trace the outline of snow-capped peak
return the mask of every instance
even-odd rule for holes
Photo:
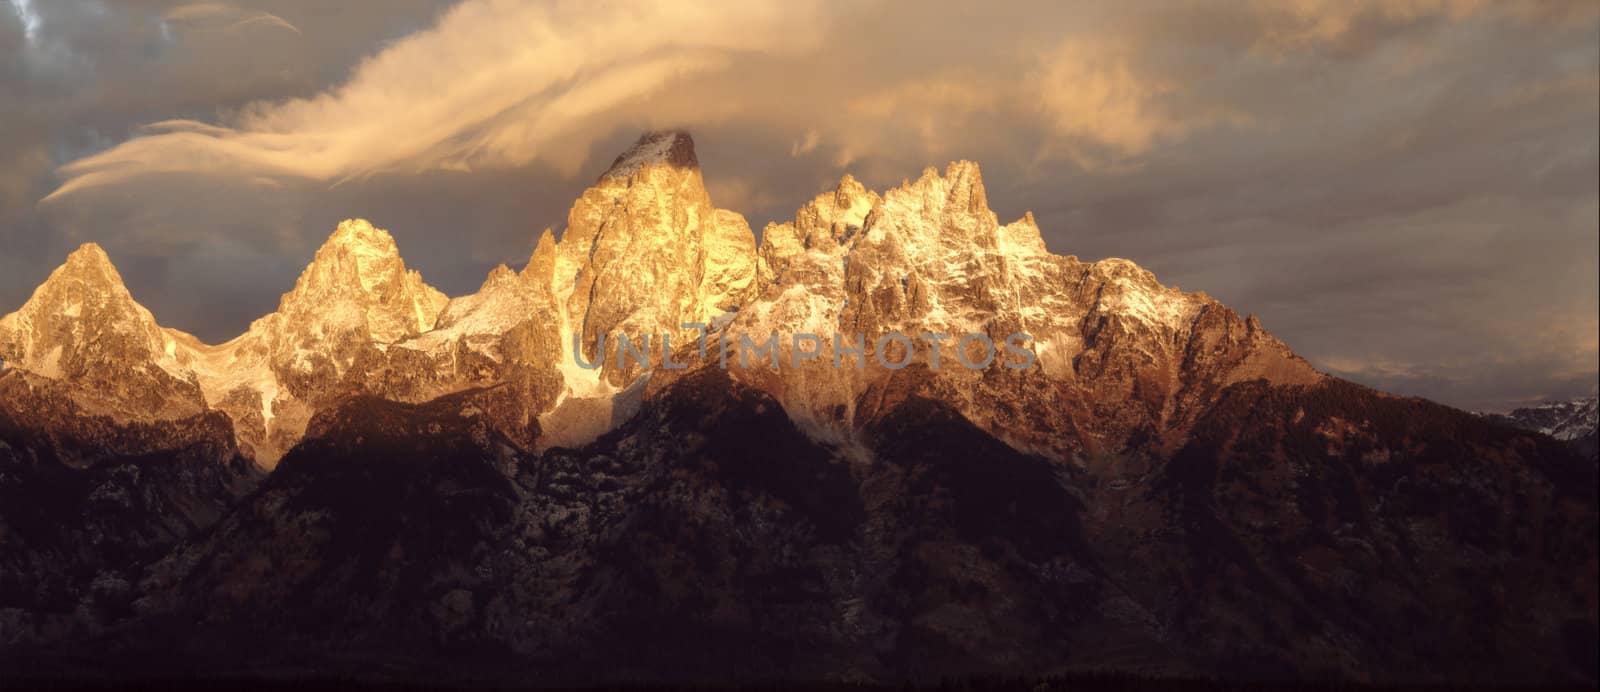
[[[1596,397],[1587,397],[1565,401],[1550,401],[1533,406],[1518,408],[1506,414],[1481,414],[1517,427],[1542,433],[1564,441],[1572,441],[1594,436],[1600,420]]]
[[[602,178],[628,178],[641,169],[653,165],[666,164],[679,168],[699,168],[692,137],[685,131],[652,131],[641,136],[632,147],[617,157]]]

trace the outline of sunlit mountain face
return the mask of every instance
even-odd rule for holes
[[[106,114],[141,100],[82,71],[112,56],[161,56],[150,90],[189,86],[166,122],[62,155],[42,192],[0,136],[0,268],[40,264],[0,322],[0,688],[255,685],[605,686],[610,684],[913,687],[957,680],[976,689],[1591,686],[1600,678],[1600,470],[1594,458],[1593,335],[1573,328],[1595,285],[1594,209],[1595,156],[1594,104],[1600,16],[1589,6],[1442,3],[1154,6],[1124,10],[1013,6],[983,17],[946,8],[637,4],[630,20],[599,6],[473,1],[314,9],[290,2],[111,5],[18,3],[0,25],[0,50],[23,58],[0,75],[1,115],[62,138],[37,112],[69,113],[58,91],[72,85]],[[1375,334],[1360,298],[1295,299],[1296,278],[1342,295],[1407,287],[1394,301],[1464,292],[1440,261],[1397,283],[1378,256],[1452,227],[1479,252],[1495,251],[1493,226],[1548,221],[1549,294],[1503,323],[1482,356],[1440,351],[1435,369],[1408,344],[1437,341],[1437,317],[1402,320]],[[1327,211],[1303,200],[1302,174],[1328,191],[1365,184],[1356,166],[1292,168],[1273,156],[1347,161],[1409,151],[1422,171],[1441,162],[1376,122],[1419,117],[1377,84],[1445,82],[1473,64],[1488,101],[1516,96],[1524,121],[1499,123],[1493,103],[1435,102],[1439,128],[1474,127],[1449,160],[1456,167],[1539,167],[1543,187],[1501,189],[1494,205],[1448,176]],[[1261,101],[1296,71],[1374,88],[1368,104],[1317,116],[1343,150],[1283,144],[1285,120],[1325,98],[1302,89]],[[863,27],[919,29],[924,38],[878,37],[907,55],[874,64],[898,77],[849,77]],[[1185,54],[1231,65],[1244,82],[1173,82]],[[1179,276],[1218,279],[1179,288],[1130,258],[1093,259],[1115,238]],[[1318,271],[1341,242],[1375,255],[1333,288]],[[951,58],[953,28],[1033,56]],[[1483,285],[1524,280],[1514,261],[1456,265]],[[1320,344],[1302,315],[1313,304],[1340,335]],[[1483,76],[1510,60],[1527,84],[1513,90]],[[1460,373],[1490,359],[1532,379]],[[1157,229],[1181,207],[1195,220],[1181,237]],[[1228,110],[1204,109],[1206,87],[1232,90]],[[926,76],[924,42],[939,40],[943,67]],[[1427,385],[1463,397],[1442,403],[1412,395]],[[1282,218],[1285,229],[1268,241],[1250,230]],[[1013,112],[1023,86],[1042,114]],[[1515,407],[1534,388],[1559,403]],[[1121,213],[1090,198],[1115,188]],[[13,188],[30,211],[8,218]],[[1279,299],[1237,288],[1278,285]]]

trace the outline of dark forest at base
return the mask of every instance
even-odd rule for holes
[[[0,681],[7,692],[40,691],[63,692],[203,690],[225,689],[234,692],[265,692],[283,690],[393,692],[526,690],[648,692],[686,692],[703,690],[721,692],[877,692],[926,690],[944,692],[1154,692],[1158,691],[1199,692],[1471,692],[1475,690],[1513,690],[1521,692],[1572,692],[1593,689],[1579,685],[1485,686],[1440,685],[1368,685],[1346,682],[1291,682],[1207,680],[1152,678],[1126,675],[1087,675],[1067,677],[997,677],[949,679],[937,681],[888,683],[814,682],[753,682],[697,685],[640,683],[636,684],[571,685],[505,684],[452,685],[441,683],[398,683],[329,678],[226,677],[181,679],[155,678],[140,680],[28,679]]]

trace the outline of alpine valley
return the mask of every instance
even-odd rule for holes
[[[740,214],[713,206],[688,134],[649,132],[577,200],[559,237],[546,229],[524,269],[495,268],[475,294],[450,299],[408,268],[390,235],[363,220],[340,223],[272,313],[220,346],[162,326],[131,295],[101,248],[82,245],[0,329],[0,675],[324,674],[448,680],[886,680],[1118,672],[1167,677],[1285,678],[1401,682],[1597,680],[1597,463],[1551,436],[1418,399],[1391,396],[1319,372],[1261,326],[1203,294],[1175,290],[1128,260],[1084,261],[1048,252],[1031,215],[1003,224],[989,208],[978,165],[961,161],[880,194],[848,177],[757,237]],[[902,370],[881,366],[874,342],[888,333],[1027,334],[1032,367],[937,367],[924,349]],[[684,323],[709,324],[709,339],[765,341],[771,334],[863,335],[866,352],[791,362],[793,342],[778,341],[778,366],[722,367]],[[664,340],[683,367],[646,369],[598,348],[616,334]]]

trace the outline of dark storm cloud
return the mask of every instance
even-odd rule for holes
[[[135,292],[164,322],[220,341],[272,307],[324,235],[343,217],[364,216],[394,232],[409,262],[452,295],[471,291],[495,262],[524,262],[540,228],[562,227],[569,202],[641,127],[693,128],[714,200],[746,214],[754,227],[781,219],[848,170],[879,190],[957,157],[982,162],[992,203],[1006,220],[1034,210],[1053,251],[1091,259],[1128,256],[1188,290],[1203,289],[1262,321],[1318,366],[1372,385],[1478,409],[1594,392],[1597,368],[1597,169],[1600,165],[1600,26],[1592,2],[1406,2],[1008,3],[1002,8],[893,2],[831,6],[757,1],[714,12],[679,3],[387,2],[362,5],[309,0],[238,3],[34,1],[31,32],[14,12],[0,19],[0,270],[0,311],[16,305],[71,245],[90,238],[107,245]]]

